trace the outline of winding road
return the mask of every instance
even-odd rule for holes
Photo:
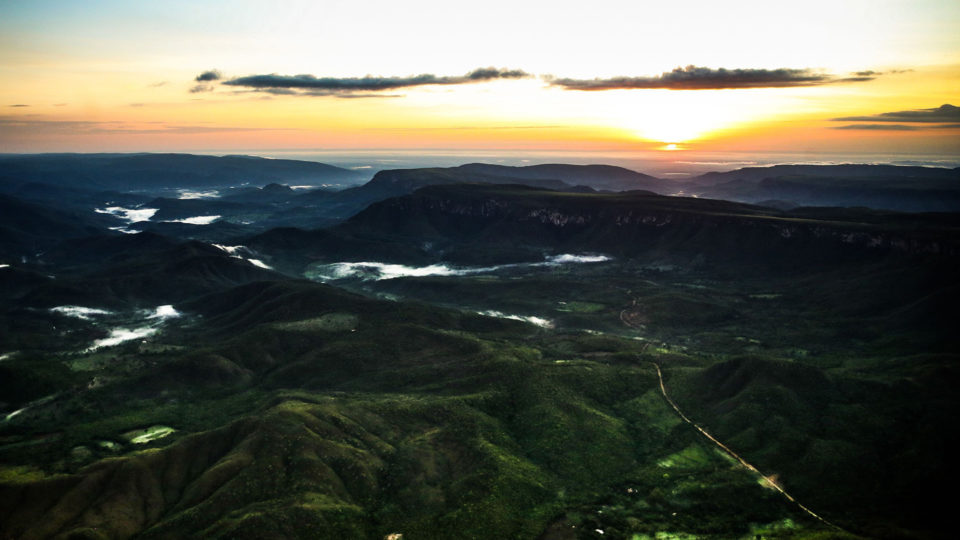
[[[651,361],[657,372],[661,393],[663,397],[679,416],[684,421],[693,427],[714,444],[737,461],[743,466],[763,479],[764,483],[777,491],[788,500],[797,506],[807,514],[828,526],[841,531],[846,531],[817,514],[798,501],[781,487],[775,479],[765,475],[739,455],[685,415],[675,402],[669,397],[665,385],[660,365],[655,362]],[[627,327],[638,330],[643,329],[629,321],[628,312],[636,307],[638,303],[638,298],[632,295],[632,291],[626,291],[631,300],[631,304],[620,312],[620,320]],[[641,351],[642,355],[649,345],[649,341]]]
[[[835,529],[843,531],[840,527],[828,521],[805,506],[788,493],[773,479],[762,474],[759,470],[713,436],[700,426],[689,419],[669,396],[665,386],[661,369],[659,364],[655,362],[650,362],[656,369],[659,381],[660,388],[662,395],[667,402],[682,419],[684,421],[697,429],[700,433],[746,468],[761,477],[767,485],[776,490],[791,502],[795,504],[806,513],[821,522]]]

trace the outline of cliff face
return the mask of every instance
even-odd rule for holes
[[[698,251],[716,258],[738,257],[756,252],[778,255],[808,256],[818,260],[827,256],[904,254],[957,256],[960,252],[960,241],[954,229],[935,223],[925,223],[921,215],[907,225],[899,214],[899,221],[866,223],[825,218],[800,217],[771,209],[718,201],[670,198],[647,195],[612,196],[556,194],[528,190],[518,193],[453,194],[433,189],[375,204],[351,220],[350,225],[402,235],[427,234],[437,238],[461,242],[493,243],[521,237],[525,243],[546,248],[611,249],[635,256],[649,250],[682,253]]]

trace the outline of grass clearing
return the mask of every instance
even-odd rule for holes
[[[44,479],[46,475],[43,471],[35,467],[23,465],[16,465],[12,466],[0,466],[0,483],[5,484],[9,484],[30,483],[39,481]]]
[[[657,462],[658,466],[665,468],[696,469],[700,469],[708,467],[716,463],[716,457],[713,453],[706,450],[699,444],[695,443]]]
[[[359,321],[359,317],[353,314],[347,313],[328,313],[319,317],[289,322],[275,323],[273,327],[282,330],[301,332],[313,332],[317,331],[330,332],[341,332],[352,331],[357,328]]]

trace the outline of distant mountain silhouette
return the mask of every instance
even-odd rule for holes
[[[674,190],[674,181],[665,180],[624,168],[607,165],[586,165],[548,164],[517,167],[477,163],[461,165],[454,169],[474,173],[480,173],[491,176],[498,176],[528,180],[533,179],[558,179],[568,184],[585,186],[598,190],[618,191],[647,190],[663,194]]]
[[[706,197],[751,202],[770,200],[786,201],[797,206],[859,206],[911,212],[960,211],[960,169],[951,169],[881,165],[780,165],[769,167],[743,169],[720,173],[708,173],[685,181],[685,193]]]
[[[377,173],[371,181],[364,185],[334,193],[323,191],[314,191],[303,195],[297,199],[298,203],[316,205],[325,216],[337,219],[345,219],[362,210],[372,203],[393,197],[407,194],[426,186],[466,183],[513,184],[570,192],[587,192],[595,190],[620,191],[639,189],[647,189],[658,192],[669,192],[676,188],[667,181],[618,167],[599,165],[540,165],[525,167],[514,167],[477,163],[457,167],[385,170]]]
[[[952,232],[958,225],[955,216],[929,216],[854,209],[800,209],[789,211],[718,200],[662,196],[649,192],[571,194],[517,185],[458,184],[427,186],[411,194],[375,203],[337,227],[316,231],[272,231],[248,240],[250,244],[291,264],[310,258],[325,260],[389,260],[421,263],[440,258],[459,262],[485,263],[540,259],[545,251],[594,251],[679,264],[770,264],[780,267],[832,263],[864,257],[883,257],[887,252],[958,254],[960,239]]]
[[[14,185],[31,182],[38,182],[87,189],[112,190],[125,190],[252,185],[263,185],[275,183],[319,185],[325,183],[355,184],[365,178],[363,173],[315,162],[262,158],[247,156],[210,156],[183,154],[41,154],[0,157],[0,184]]]
[[[94,235],[106,232],[105,227],[101,227],[105,220],[94,214],[83,214],[75,212],[57,210],[29,203],[14,197],[0,195],[0,263],[7,263],[9,259],[19,260],[22,256],[30,258],[63,240]]]

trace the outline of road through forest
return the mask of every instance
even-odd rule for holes
[[[762,474],[759,470],[713,436],[700,426],[689,419],[669,396],[665,386],[661,369],[659,365],[655,362],[650,362],[656,369],[659,381],[660,388],[662,395],[667,402],[682,419],[684,421],[692,426],[713,443],[736,460],[743,466],[759,476],[764,480],[765,484],[776,490],[791,502],[795,504],[806,513],[821,522],[835,529],[842,530],[841,528],[828,521],[805,506],[788,493],[773,479]]]
[[[655,362],[649,362],[655,367],[658,376],[661,394],[666,401],[680,417],[684,421],[692,426],[719,448],[736,460],[743,466],[763,479],[764,483],[777,491],[809,515],[823,523],[835,529],[842,530],[840,527],[828,521],[805,506],[787,492],[772,478],[768,477],[759,471],[755,466],[751,464],[700,426],[688,418],[673,400],[669,396],[666,389],[660,365]],[[630,321],[628,312],[632,309],[636,309],[638,302],[637,297],[632,297],[631,305],[620,312],[620,318],[624,325],[634,329],[642,329]],[[645,352],[650,343],[647,343],[642,351]]]

